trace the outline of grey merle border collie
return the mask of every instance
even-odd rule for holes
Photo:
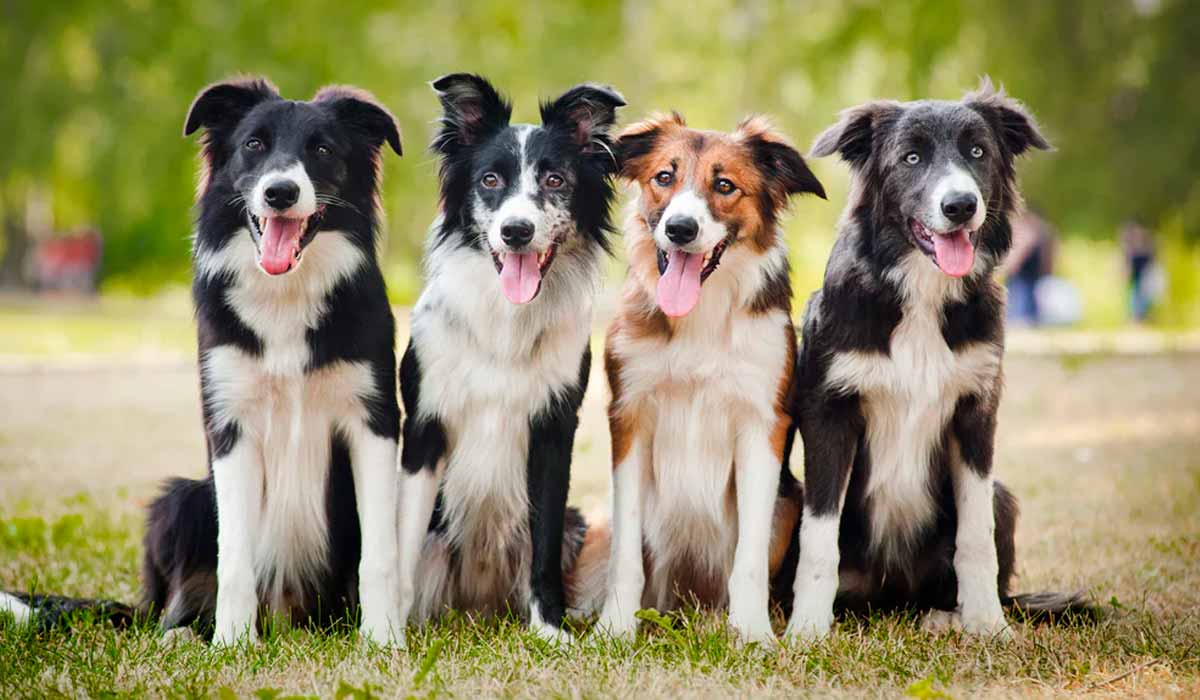
[[[511,107],[484,78],[456,73],[432,82],[445,111],[431,148],[440,156],[441,215],[432,228],[425,259],[427,283],[413,312],[411,340],[401,364],[401,391],[406,412],[400,494],[400,612],[418,623],[448,608],[485,613],[510,611],[527,616],[533,632],[552,640],[568,638],[561,628],[586,527],[566,506],[573,442],[590,366],[591,309],[609,226],[608,211],[616,165],[608,132],[624,99],[610,88],[581,84],[541,107],[542,125],[510,124]]]
[[[848,608],[914,608],[928,611],[927,627],[955,626],[973,634],[1009,636],[1005,604],[1044,614],[1084,606],[1079,596],[1048,594],[1011,597],[1017,505],[1012,494],[992,478],[993,445],[1002,381],[1004,295],[991,273],[1010,247],[1009,217],[1020,207],[1013,161],[1028,150],[1050,147],[1025,109],[987,83],[960,101],[874,102],[850,109],[814,142],[813,156],[839,155],[852,166],[852,192],[826,272],[823,288],[810,299],[803,322],[803,342],[798,361],[797,421],[805,449],[805,492],[794,606],[786,633],[805,639],[819,638],[830,631],[835,601]]]
[[[209,468],[206,479],[172,479],[150,509],[145,539],[143,615],[157,614],[164,630],[193,625],[223,645],[256,638],[260,613],[324,625],[349,618],[361,608],[361,634],[382,643],[403,634],[397,596],[397,443],[399,428],[393,318],[376,258],[380,153],[384,143],[400,154],[400,136],[392,116],[364,92],[349,87],[325,87],[309,102],[284,100],[266,80],[248,79],[212,85],[200,92],[187,115],[184,135],[205,130],[194,242],[194,301],[198,328],[200,379]],[[65,611],[88,607],[118,622],[127,622],[134,611],[116,604],[43,597],[16,601],[33,607],[38,623],[54,622]]]

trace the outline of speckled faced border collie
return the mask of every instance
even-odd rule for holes
[[[511,107],[485,79],[458,73],[432,83],[445,111],[432,147],[441,157],[441,215],[431,231],[425,262],[427,282],[412,315],[412,338],[402,361],[400,383],[406,412],[401,481],[400,589],[402,614],[420,622],[446,609],[527,614],[533,631],[547,638],[560,640],[567,601],[563,569],[572,567],[585,532],[581,519],[565,507],[577,414],[587,383],[590,361],[591,310],[606,240],[615,161],[608,132],[624,99],[610,88],[581,84],[541,107],[542,125],[510,124]]]
[[[198,327],[201,392],[210,472],[204,480],[174,479],[151,507],[147,529],[144,579],[147,605],[160,614],[164,629],[195,623],[212,630],[217,644],[255,638],[260,607],[272,614],[327,624],[361,605],[361,634],[382,643],[402,633],[396,593],[396,456],[400,417],[395,388],[394,323],[376,257],[380,149],[385,143],[400,154],[400,135],[391,115],[362,90],[327,86],[309,102],[286,100],[265,80],[250,79],[212,85],[199,93],[186,119],[185,135],[204,129],[203,161],[194,244],[194,298]]]
[[[730,624],[743,640],[764,641],[774,638],[768,613],[768,587],[775,572],[786,570],[785,591],[794,565],[783,566],[800,515],[800,486],[787,468],[793,430],[789,407],[796,347],[792,323],[788,255],[777,220],[793,193],[825,193],[799,154],[761,118],[747,119],[731,134],[691,129],[675,114],[632,125],[617,140],[623,176],[638,187],[639,198],[625,231],[630,266],[620,308],[607,334],[605,365],[612,396],[609,412],[613,457],[613,517],[607,589],[599,624],[610,634],[629,635],[636,629],[635,611],[645,606],[665,610],[693,601],[705,606],[728,606]]]
[[[1023,107],[986,84],[960,101],[878,102],[854,107],[814,142],[813,156],[837,153],[852,166],[852,191],[821,289],[810,299],[804,319],[795,408],[805,449],[805,495],[794,606],[787,633],[807,640],[825,635],[831,627],[835,601],[852,608],[913,607],[932,611],[928,624],[960,626],[970,633],[1008,636],[1002,602],[1051,613],[1078,602],[1070,596],[1008,597],[1014,562],[1015,498],[992,477],[993,443],[1002,378],[1004,296],[991,274],[1010,246],[1009,216],[1019,207],[1013,161],[1030,148],[1050,148]]]

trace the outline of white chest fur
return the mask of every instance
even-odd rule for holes
[[[865,444],[870,456],[870,475],[865,493],[870,514],[873,545],[886,556],[895,555],[932,520],[935,505],[930,491],[931,461],[942,442],[946,427],[959,399],[966,394],[990,392],[1000,371],[1002,348],[992,343],[976,343],[951,351],[942,335],[942,311],[945,301],[961,296],[961,284],[941,274],[922,256],[910,257],[895,273],[904,292],[903,317],[891,335],[890,354],[858,351],[838,353],[830,364],[825,382],[833,389],[859,394],[866,424]]]
[[[565,273],[553,287],[545,287],[532,303],[517,306],[507,301],[500,292],[496,271],[486,256],[466,248],[431,252],[429,281],[413,313],[413,340],[420,366],[420,413],[438,419],[445,428],[449,444],[441,490],[448,535],[466,558],[480,562],[480,573],[494,572],[494,564],[523,554],[528,545],[527,471],[530,419],[548,406],[555,393],[578,382],[581,357],[589,343],[592,299],[595,282],[594,269],[551,271]],[[472,580],[480,591],[503,590],[481,575]],[[559,257],[554,266],[575,266],[579,262]]]
[[[377,392],[370,368],[363,362],[336,362],[308,372],[309,352],[306,335],[320,321],[328,291],[363,264],[363,254],[338,232],[322,232],[308,247],[300,267],[284,277],[269,277],[255,267],[253,245],[248,234],[237,234],[223,250],[197,255],[197,275],[233,274],[233,283],[226,292],[231,309],[262,340],[262,353],[256,356],[229,344],[207,349],[200,361],[215,429],[235,422],[260,474],[264,497],[258,521],[253,557],[256,579],[276,604],[287,591],[298,592],[302,581],[309,581],[324,568],[327,554],[326,489],[333,431],[354,431],[367,419],[363,399]]]

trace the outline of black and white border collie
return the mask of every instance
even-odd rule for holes
[[[593,300],[609,227],[608,213],[616,164],[608,132],[624,99],[610,88],[581,84],[541,107],[542,125],[510,124],[511,107],[484,78],[456,73],[432,82],[445,111],[432,147],[441,157],[441,215],[432,228],[425,260],[427,283],[412,314],[412,339],[401,363],[400,380],[405,413],[400,512],[400,615],[420,622],[446,609],[527,614],[532,630],[547,639],[564,639],[564,569],[572,566],[586,529],[566,504],[577,413],[588,381]]]
[[[384,143],[400,154],[400,136],[392,116],[364,92],[349,87],[325,87],[309,102],[286,100],[264,79],[219,83],[202,90],[188,112],[184,135],[204,129],[203,161],[194,244],[194,299],[198,330],[201,392],[210,471],[204,480],[174,479],[151,507],[145,542],[146,606],[161,612],[162,627],[212,623],[214,642],[224,644],[255,639],[259,611],[320,624],[343,618],[361,605],[361,635],[384,643],[402,635],[396,586],[396,456],[400,417],[395,388],[394,322],[376,256],[380,152]]]
[[[789,590],[795,566],[783,564],[796,531],[802,503],[801,487],[787,467],[794,429],[790,403],[796,354],[787,248],[778,221],[792,194],[825,192],[798,152],[762,118],[746,119],[732,134],[691,129],[674,113],[630,126],[617,140],[623,176],[638,187],[639,198],[625,231],[630,266],[620,307],[607,335],[605,366],[612,395],[609,412],[613,452],[613,516],[607,591],[599,627],[612,635],[632,635],[640,607],[670,609],[694,602],[707,607],[728,607],[729,624],[743,641],[774,641],[769,614],[769,583],[783,570],[782,589]]]
[[[1002,381],[1004,294],[991,274],[1010,247],[1009,217],[1020,207],[1013,161],[1028,150],[1050,148],[1026,110],[987,83],[960,101],[874,102],[850,109],[814,142],[813,156],[840,155],[852,168],[852,190],[821,290],[809,299],[798,368],[797,419],[805,449],[805,496],[794,606],[786,634],[805,639],[819,638],[830,631],[835,600],[849,608],[909,607],[931,611],[926,625],[959,627],[972,634],[1010,636],[1002,605],[1007,603],[1049,613],[1079,602],[1072,596],[1010,597],[1017,509],[1013,495],[992,477],[993,445]]]

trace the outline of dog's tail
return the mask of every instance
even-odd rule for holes
[[[1100,618],[1101,610],[1087,595],[1085,591],[1069,592],[1041,592],[1012,595],[1002,599],[1003,606],[1011,612],[1031,622],[1054,622],[1074,619],[1095,620]]]
[[[135,607],[111,600],[77,598],[55,595],[12,593],[0,592],[0,613],[7,613],[21,626],[32,626],[40,631],[69,626],[72,620],[83,619],[106,621],[117,629],[123,629],[132,625],[139,617],[139,611]]]

